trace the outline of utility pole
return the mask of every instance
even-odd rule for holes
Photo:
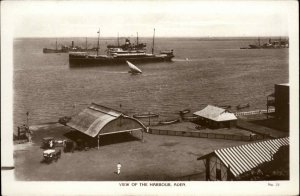
[[[27,127],[29,127],[28,120],[29,116],[29,112],[27,110],[26,114],[27,118]]]

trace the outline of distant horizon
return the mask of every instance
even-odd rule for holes
[[[279,36],[281,35],[276,36],[272,35],[273,36],[168,36],[155,36],[155,40],[157,38],[189,38],[193,39],[193,38],[197,39],[201,38],[208,39],[218,39],[222,38],[227,39],[233,39],[237,38],[238,39],[242,38],[247,39],[247,38],[252,39],[264,38],[262,39],[271,38],[279,38],[277,39],[284,38],[289,38],[289,36],[283,36],[285,35]],[[54,39],[65,38],[99,38],[96,36],[73,36],[75,37],[69,36],[61,36],[55,37],[39,36],[35,36],[33,37],[14,37],[14,39],[21,39],[44,38]],[[100,40],[104,38],[115,38],[117,39],[119,37],[115,36],[105,36],[101,37],[100,35]],[[122,39],[127,38],[136,38],[136,36],[120,36],[119,38]],[[151,39],[154,37],[148,36],[138,36],[138,38],[147,38]]]

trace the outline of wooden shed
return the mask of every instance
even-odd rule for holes
[[[226,127],[228,128],[236,126],[237,119],[235,115],[227,110],[225,109],[210,105],[208,105],[203,109],[194,113],[194,115],[198,117],[196,121],[198,124],[206,126],[212,128],[222,128]]]

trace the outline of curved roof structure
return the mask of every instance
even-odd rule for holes
[[[145,128],[144,125],[135,119],[127,117],[119,111],[103,106],[93,103],[92,104],[71,119],[66,125],[77,130],[83,133],[92,137],[93,137],[97,136],[104,127],[109,123],[121,117],[131,119],[137,122],[143,128]]]

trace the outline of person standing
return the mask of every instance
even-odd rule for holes
[[[117,165],[117,174],[119,175],[121,171],[121,164],[119,162]]]
[[[50,148],[53,148],[53,142],[54,141],[50,140],[49,145]]]
[[[20,131],[20,127],[19,126],[17,127],[18,131],[18,140],[20,140],[20,134],[21,136]]]

